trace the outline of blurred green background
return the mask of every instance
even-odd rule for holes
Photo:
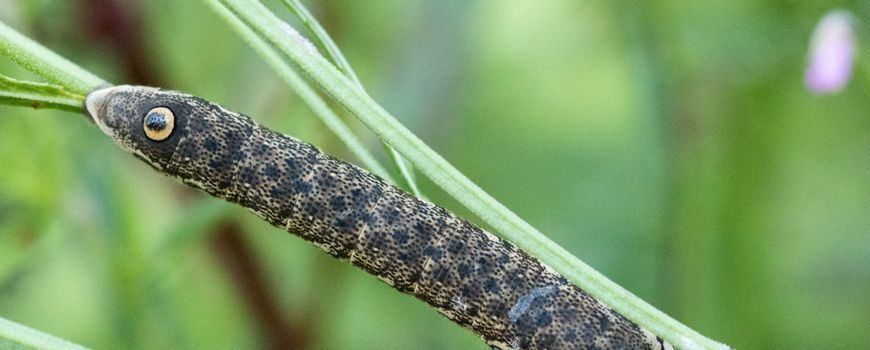
[[[419,136],[495,197],[605,275],[699,332],[740,349],[864,349],[870,340],[870,54],[859,46],[858,61],[851,84],[840,94],[816,97],[804,88],[803,78],[808,40],[817,20],[835,5],[851,10],[860,19],[870,19],[869,2],[657,1],[632,2],[528,1],[391,1],[312,1],[309,6],[340,45],[372,95]],[[482,342],[424,305],[345,263],[334,261],[310,244],[263,223],[245,211],[186,189],[124,153],[79,114],[0,106],[0,316],[97,349],[207,348],[412,349],[486,349]],[[200,95],[355,163],[346,150],[245,44],[200,0],[0,0],[0,19],[111,82],[156,85]],[[454,201],[424,180],[424,192],[434,201],[469,217]],[[34,78],[2,57],[0,72],[20,78]],[[370,147],[386,159],[373,135],[350,119]],[[267,0],[268,4],[290,20],[289,12]],[[866,24],[859,35],[868,48]]]

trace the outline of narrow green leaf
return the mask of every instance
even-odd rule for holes
[[[312,14],[308,11],[306,7],[297,0],[283,0],[284,4],[300,19],[305,26],[314,36],[319,45],[325,52],[328,59],[333,62],[340,71],[346,76],[360,86],[362,85],[356,74],[338,47],[329,35]]]
[[[486,222],[496,229],[500,235],[536,257],[592,295],[630,319],[682,349],[728,349],[728,346],[709,339],[661,312],[615,283],[578,259],[523,220],[476,185],[425,144],[373,100],[352,80],[347,77],[322,56],[308,52],[302,45],[289,38],[282,28],[287,25],[256,0],[204,0],[211,2],[219,1],[288,60],[295,65],[326,92],[409,160],[429,178]]]
[[[86,350],[87,348],[72,343],[67,341],[8,320],[0,317],[0,349],[23,350]]]
[[[327,58],[347,77],[357,84],[361,90],[363,88],[362,84],[357,75],[336,44],[331,37],[315,18],[299,0],[284,0],[285,5],[299,18],[309,31],[314,35],[314,39],[325,52]],[[402,178],[404,182],[402,186],[418,197],[423,197],[413,175],[413,169],[401,155],[386,142],[382,141],[383,146]]]
[[[244,40],[256,50],[260,55],[296,93],[311,109],[315,114],[348,148],[362,163],[371,172],[392,183],[397,183],[386,170],[358,139],[347,125],[329,106],[312,87],[289,66],[283,60],[280,55],[276,52],[225,7],[215,2],[209,2],[213,9],[222,17],[242,36]]]
[[[395,148],[388,145],[386,141],[382,141],[389,156],[401,175],[404,182],[403,187],[407,189],[417,197],[424,198],[416,183],[414,176],[413,169]]]
[[[61,86],[45,83],[32,82],[19,80],[2,75],[0,75],[0,104],[23,106],[27,106],[35,108],[50,108],[76,112],[83,112],[82,103],[84,96],[67,91]]]
[[[96,87],[107,83],[105,81],[19,33],[0,20],[0,54],[8,57],[25,68],[50,81],[63,87],[68,91],[84,95]]]

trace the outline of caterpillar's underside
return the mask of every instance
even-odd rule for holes
[[[444,209],[414,197],[363,170],[325,154],[309,144],[264,128],[248,118],[193,96],[143,87],[122,86],[96,91],[89,96],[87,108],[97,123],[121,145],[160,171],[213,195],[244,206],[273,224],[310,241],[337,258],[349,261],[399,290],[423,300],[451,319],[481,335],[488,344],[504,349],[660,349],[670,346],[570,283],[534,258]],[[155,143],[138,130],[146,113],[156,107],[166,107],[174,112],[176,129],[168,139]]]

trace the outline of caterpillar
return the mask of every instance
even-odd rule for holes
[[[212,195],[247,208],[261,218],[312,243],[334,257],[346,261],[379,278],[397,290],[424,301],[450,319],[480,335],[487,344],[498,349],[673,349],[673,346],[611,309],[525,252],[440,207],[417,198],[359,168],[324,153],[308,143],[267,129],[248,117],[195,96],[149,87],[123,85],[101,88],[89,93],[85,101],[85,110],[102,131],[123,148],[159,172]]]

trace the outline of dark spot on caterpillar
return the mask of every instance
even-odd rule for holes
[[[374,233],[369,239],[369,245],[373,248],[379,250],[383,249],[386,245],[386,238],[384,234],[379,232],[378,233]]]
[[[310,216],[317,216],[319,217],[322,212],[324,212],[325,208],[321,204],[316,202],[311,202],[313,203],[308,203],[308,205],[306,208],[306,214]]]
[[[469,277],[474,268],[468,264],[464,263],[460,263],[458,266],[458,272],[460,277],[464,279],[465,278]]]
[[[433,248],[430,254],[426,255],[430,256],[433,261],[439,262],[442,258],[444,254],[444,253],[441,249],[437,248]]]
[[[208,165],[213,168],[217,170],[224,171],[228,171],[232,168],[232,164],[229,162],[219,159],[212,159],[208,161]],[[229,184],[229,180],[224,179],[220,181],[221,184],[225,183]],[[227,187],[223,187],[221,188],[225,188]]]
[[[466,242],[464,242],[460,240],[456,240],[452,242],[451,242],[448,247],[448,252],[451,254],[455,255],[462,251],[465,247]]]
[[[227,156],[227,161],[232,163],[235,164],[239,164],[243,162],[243,161],[247,159],[247,154],[237,149],[234,150],[236,151],[232,151],[228,157]],[[230,149],[232,150],[234,149],[235,145],[231,144],[229,144]]]
[[[563,335],[563,337],[566,341],[571,342],[575,341],[577,338],[577,333],[576,329],[572,328],[569,328]]]
[[[548,325],[552,322],[552,318],[549,312],[544,311],[540,313],[536,319],[537,326],[540,328],[544,327]]]
[[[438,268],[433,275],[434,278],[439,282],[444,283],[446,279],[449,274],[448,270],[444,268]]]
[[[286,196],[287,194],[285,190],[279,187],[278,187],[270,189],[269,192],[269,197],[272,198],[281,198]]]
[[[598,321],[599,325],[599,329],[603,332],[608,330],[610,326],[610,318],[602,312],[598,311],[593,314],[594,316]]]
[[[239,138],[238,131],[231,129],[224,129],[222,133],[221,131],[222,140],[238,140]],[[191,126],[194,130],[191,131],[206,131],[201,129],[203,127],[198,124],[191,125]],[[207,135],[210,133],[204,133]],[[218,131],[220,130],[216,130],[214,131]]]
[[[413,225],[413,227],[414,229],[419,232],[432,232],[432,228],[428,225],[422,222],[418,222]]]
[[[407,228],[398,228],[393,232],[393,236],[396,241],[398,244],[403,245],[407,243],[409,238],[408,232]]]
[[[277,178],[279,177],[283,174],[275,164],[270,163],[265,166],[264,171],[264,175],[270,178]]]
[[[299,168],[298,167],[298,163],[296,159],[289,157],[284,159],[285,164],[288,168],[293,169]]]
[[[300,193],[305,194],[309,193],[313,188],[313,187],[310,183],[303,181],[298,181],[294,187],[295,187],[296,191]]]
[[[499,242],[502,246],[504,250],[514,252],[512,251],[516,251],[516,250],[515,246],[508,242],[503,240],[499,240]]]
[[[536,346],[541,349],[551,349],[556,340],[555,336],[551,334],[543,334],[538,338],[536,342]]]
[[[364,213],[362,219],[365,222],[366,226],[370,227],[374,225],[375,224],[377,219],[374,215],[368,213]]]
[[[215,140],[211,137],[207,137],[204,143],[204,148],[209,151],[212,152],[216,152],[220,147],[220,143]]]
[[[522,289],[522,287],[526,285],[525,274],[531,272],[518,268],[516,269],[510,270],[506,276],[507,280],[507,286],[511,288]]]
[[[340,217],[335,219],[334,224],[341,230],[347,230],[354,227],[355,226],[354,221],[348,218],[342,218]]]
[[[476,300],[480,298],[483,292],[473,284],[469,283],[461,286],[460,289],[460,295],[465,298],[471,300]]]
[[[495,279],[491,278],[487,279],[484,285],[485,292],[486,291],[490,293],[499,293],[501,289],[498,285],[498,283]]]
[[[496,261],[500,264],[505,264],[509,262],[511,258],[508,254],[503,254],[499,255]]]
[[[343,212],[348,206],[346,202],[342,197],[336,196],[329,199],[329,203],[330,209],[335,211],[338,212]]]
[[[531,347],[531,341],[533,341],[529,338],[522,338],[521,342],[519,343],[519,347],[522,349],[526,349]],[[597,349],[591,348],[593,349],[585,349],[588,350],[600,350],[602,349]]]
[[[492,267],[489,260],[485,257],[482,256],[477,259],[478,267],[478,271],[480,274],[487,275],[491,273],[492,271]]]
[[[306,157],[306,161],[310,164],[317,164],[319,159],[318,158],[319,153],[311,152],[313,153],[309,153]]]
[[[320,178],[318,181],[319,184],[325,187],[335,187],[335,180],[331,174]]]
[[[416,271],[410,278],[411,282],[412,281],[410,285],[414,285],[421,279],[422,275],[420,271]],[[400,261],[402,261],[401,259]]]
[[[385,216],[387,225],[394,225],[398,222],[399,216],[399,212],[397,208],[390,208],[386,209],[387,212]]]

